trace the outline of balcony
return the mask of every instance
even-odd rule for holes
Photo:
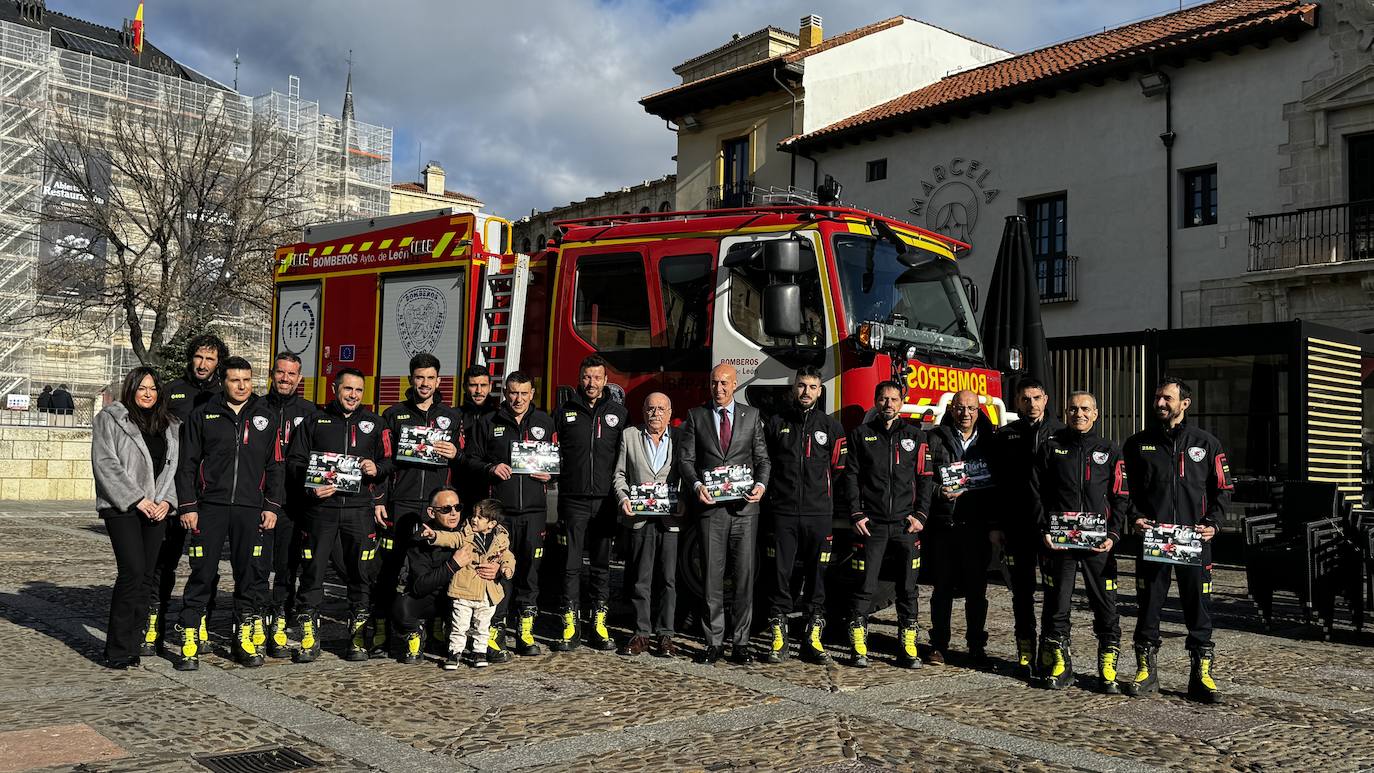
[[[1035,258],[1034,263],[1041,304],[1076,302],[1077,298],[1077,256],[1055,256],[1046,258]]]
[[[708,188],[708,209],[738,208],[750,205],[754,184],[753,179],[744,179]]]
[[[1319,266],[1374,259],[1374,199],[1358,202],[1302,209],[1291,212],[1249,216],[1249,271],[1262,271],[1310,266]]]

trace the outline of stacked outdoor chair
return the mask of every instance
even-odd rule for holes
[[[1355,516],[1334,484],[1303,481],[1286,481],[1278,499],[1278,511],[1246,517],[1243,522],[1248,590],[1257,604],[1266,627],[1273,626],[1273,598],[1275,592],[1291,592],[1297,597],[1305,623],[1311,623],[1314,611],[1327,637],[1333,632],[1337,597],[1345,597],[1352,614],[1352,624],[1362,629],[1366,597],[1370,592],[1366,578],[1369,553],[1365,550],[1374,519],[1366,517],[1365,532],[1357,532]]]

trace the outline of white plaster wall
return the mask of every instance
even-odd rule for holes
[[[1009,57],[1010,53],[915,20],[904,20],[901,24],[807,57],[803,79],[805,106],[802,132],[810,132],[939,80],[953,70],[960,70]]]
[[[1124,331],[1166,326],[1165,247],[1166,227],[1174,232],[1174,321],[1181,322],[1180,292],[1196,290],[1203,281],[1246,275],[1248,263],[1247,213],[1280,212],[1288,201],[1279,184],[1279,169],[1288,162],[1278,151],[1288,138],[1283,105],[1301,98],[1302,82],[1331,63],[1331,51],[1323,37],[1311,31],[1292,43],[1277,41],[1262,51],[1249,46],[1236,56],[1221,55],[1168,72],[1173,82],[1174,147],[1173,195],[1165,208],[1164,97],[1144,98],[1135,80],[1116,81],[1013,106],[852,146],[815,153],[821,177],[829,173],[844,185],[843,199],[927,227],[932,221],[910,213],[914,199],[926,199],[923,182],[938,186],[970,179],[949,173],[977,159],[984,183],[970,185],[979,195],[979,212],[970,237],[975,249],[962,268],[986,289],[1006,216],[1020,211],[1021,199],[1064,191],[1068,196],[1068,252],[1078,257],[1078,302],[1042,305],[1047,334],[1054,336]],[[1218,225],[1179,229],[1181,170],[1216,163],[1219,177]],[[886,157],[888,179],[865,183],[865,162]],[[946,171],[942,182],[936,166]]]

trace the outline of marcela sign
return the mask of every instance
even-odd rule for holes
[[[978,221],[981,206],[992,203],[1001,191],[988,185],[992,171],[979,160],[955,156],[946,164],[932,166],[930,178],[921,180],[922,196],[912,198],[913,206],[907,212],[923,220],[923,225],[928,229],[968,243],[973,244],[973,233]]]

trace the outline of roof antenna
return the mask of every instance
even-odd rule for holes
[[[236,49],[235,56],[233,61],[235,70],[233,86],[234,91],[238,93],[239,87],[239,70],[241,61],[238,48]]]

